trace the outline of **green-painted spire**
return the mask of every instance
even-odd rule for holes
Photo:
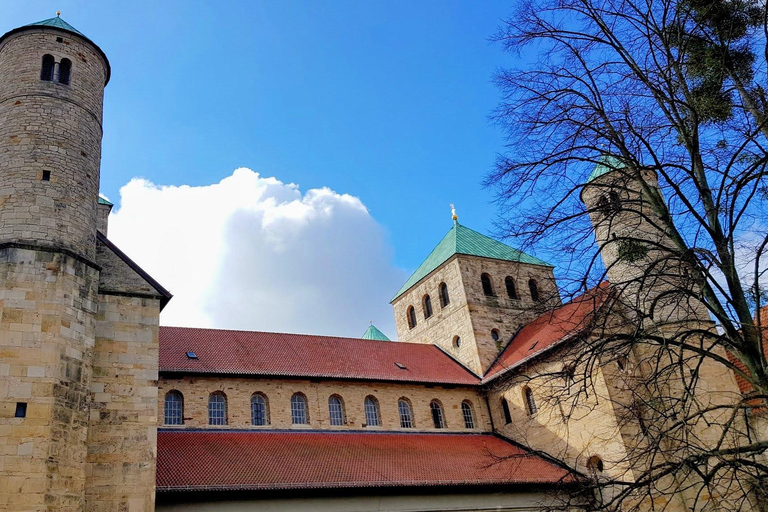
[[[46,26],[58,28],[67,31],[72,32],[85,37],[83,34],[58,16],[33,23],[26,25],[27,26]]]
[[[454,220],[454,224],[452,228],[394,296],[393,301],[428,275],[455,254],[461,254],[508,261],[551,267],[552,265],[466,227]]]
[[[620,169],[626,167],[622,160],[615,156],[607,154],[600,157],[599,162],[595,167],[586,182],[589,183],[595,179],[614,170]]]
[[[376,340],[387,341],[392,341],[372,324],[371,324],[362,336],[362,339]]]

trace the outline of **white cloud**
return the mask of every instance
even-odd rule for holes
[[[240,168],[220,182],[206,186],[158,186],[144,179],[134,179],[120,190],[120,205],[110,217],[108,236],[142,267],[173,293],[174,297],[161,315],[161,324],[353,336],[361,336],[370,320],[392,338],[395,334],[390,299],[408,276],[392,265],[390,248],[383,231],[358,198],[325,188],[309,190],[303,196],[297,185],[284,183],[272,177],[263,177],[247,168]]]

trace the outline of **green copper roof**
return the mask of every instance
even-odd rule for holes
[[[455,222],[451,229],[400,289],[392,300],[393,301],[437,268],[455,254],[460,254],[476,256],[493,259],[510,261],[552,267],[548,263],[475,231]]]
[[[113,206],[114,206],[114,204],[104,198],[100,196],[98,198],[98,204]]]
[[[604,155],[600,157],[599,162],[595,167],[587,180],[588,183],[601,176],[611,171],[625,167],[622,161],[618,158],[612,155]]]
[[[387,341],[392,341],[372,324],[371,324],[362,336],[362,339],[376,340]]]
[[[27,26],[46,26],[58,28],[67,31],[72,32],[85,37],[82,33],[73,27],[58,16],[26,25]]]

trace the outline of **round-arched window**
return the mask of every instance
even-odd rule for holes
[[[452,342],[453,347],[457,349],[460,348],[461,344],[461,340],[460,336],[456,335],[458,336],[454,336]]]

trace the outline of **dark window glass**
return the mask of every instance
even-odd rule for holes
[[[532,279],[530,279],[528,283],[531,296],[531,297],[533,301],[539,301],[540,299],[538,287],[536,281]]]
[[[227,408],[226,397],[221,393],[212,393],[209,398],[209,425],[227,425]]]
[[[266,397],[260,393],[255,393],[251,399],[251,415],[252,425],[259,426],[269,425],[268,412],[268,407]]]
[[[512,422],[512,420],[508,402],[505,398],[501,399],[505,423],[508,424]]]
[[[439,292],[441,308],[447,306],[450,302],[450,300],[446,283],[441,283],[439,287]]]
[[[462,401],[461,408],[463,417],[466,429],[471,429],[475,428],[473,413],[471,404],[467,401]]]
[[[59,83],[66,85],[70,85],[70,79],[72,63],[69,59],[65,58],[60,61],[59,67]]]
[[[343,426],[346,422],[343,403],[341,397],[334,395],[329,398],[329,408],[330,424],[333,426]]]
[[[291,408],[292,424],[309,424],[309,415],[307,411],[307,405],[306,398],[303,394],[295,393],[291,399]]]
[[[54,57],[48,54],[47,54],[42,57],[42,65],[40,78],[44,81],[52,81],[53,79],[55,63]]]
[[[183,397],[181,393],[177,391],[170,391],[165,395],[164,410],[164,423],[167,425],[183,425]]]
[[[398,402],[398,408],[400,419],[401,428],[413,428],[412,410],[410,405],[408,401],[404,399],[400,399]]]
[[[511,299],[519,299],[516,288],[515,283],[513,278],[508,275],[505,279],[505,285],[508,296]]]
[[[481,280],[483,291],[486,296],[494,296],[493,288],[491,282],[490,276],[487,274],[481,274]]]
[[[373,396],[369,396],[365,398],[364,405],[366,421],[367,426],[380,426],[380,420],[379,405],[377,400]]]
[[[413,329],[416,325],[417,324],[416,319],[415,308],[414,310],[413,306],[409,306],[408,311],[407,309],[408,324],[410,329]]]
[[[533,415],[537,412],[537,408],[533,394],[530,388],[526,387],[524,390],[524,396],[528,413],[529,415]]]
[[[22,418],[26,417],[27,409],[27,403],[23,402],[17,402],[16,404],[15,413],[14,417],[18,418]]]
[[[432,308],[430,295],[426,295],[424,298],[424,313],[425,319],[431,317],[433,313]]]
[[[445,423],[444,418],[443,409],[441,405],[438,401],[434,400],[430,403],[430,406],[434,427],[440,429],[445,427]]]

